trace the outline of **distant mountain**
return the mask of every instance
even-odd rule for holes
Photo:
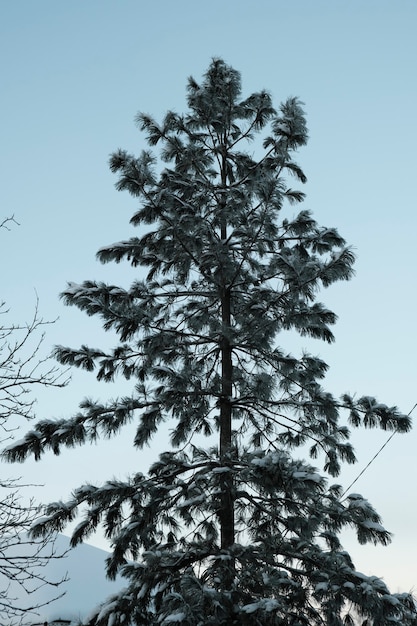
[[[42,624],[56,620],[69,620],[76,623],[86,618],[96,606],[123,586],[125,582],[120,579],[113,581],[107,580],[105,576],[105,562],[108,552],[87,544],[82,544],[73,549],[69,549],[69,538],[63,535],[58,535],[56,542],[56,553],[61,554],[68,550],[68,554],[62,559],[51,560],[42,572],[50,580],[61,580],[67,574],[68,580],[64,582],[57,588],[43,587],[27,597],[19,593],[20,604],[24,607],[47,602],[61,593],[66,593],[63,597],[57,599],[43,607],[39,608],[36,613],[24,620],[25,622],[30,620],[33,624]],[[18,593],[14,588],[9,591],[13,596]],[[0,586],[4,586],[0,579]]]

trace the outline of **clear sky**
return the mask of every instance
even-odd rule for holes
[[[299,153],[299,162],[308,176],[306,205],[320,224],[336,227],[357,252],[356,277],[321,294],[322,300],[339,315],[334,346],[294,341],[293,351],[304,346],[323,357],[331,366],[326,387],[337,395],[346,391],[377,396],[380,400],[408,412],[417,401],[416,378],[416,205],[417,3],[413,0],[212,0],[204,3],[193,0],[126,0],[112,1],[0,0],[1,115],[0,120],[0,218],[14,214],[21,226],[0,233],[1,297],[8,302],[14,322],[30,318],[37,290],[42,315],[47,319],[60,318],[47,332],[44,348],[46,354],[54,344],[104,346],[111,340],[101,334],[98,321],[62,304],[58,296],[69,280],[101,279],[126,286],[134,274],[128,267],[99,266],[94,257],[98,248],[133,234],[128,221],[136,206],[135,200],[116,191],[107,163],[109,154],[119,146],[138,153],[145,145],[132,120],[139,109],[160,118],[169,109],[184,111],[186,78],[192,74],[198,81],[213,56],[219,56],[242,73],[244,95],[266,87],[277,103],[294,94],[304,100],[310,135],[309,145]],[[394,590],[417,590],[416,488],[417,430],[408,435],[396,435],[355,485],[376,507],[395,539],[389,548],[361,547],[347,535],[346,544],[359,570],[382,576]],[[133,452],[128,436],[93,448],[66,451],[58,458],[47,455],[41,463],[2,468],[2,472],[46,485],[35,494],[46,502],[67,497],[72,489],[87,480],[98,481],[138,470],[145,472],[162,441],[149,451]],[[93,376],[74,373],[72,382],[65,390],[38,393],[38,417],[69,417],[85,395],[105,399],[127,391],[120,383],[109,387],[95,383]],[[387,439],[388,434],[360,431],[353,436],[360,463],[346,470],[340,479],[347,487]],[[105,546],[98,537],[94,544]]]

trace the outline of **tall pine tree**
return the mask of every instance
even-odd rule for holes
[[[84,514],[71,539],[75,546],[102,524],[113,548],[106,569],[111,579],[119,572],[128,580],[126,588],[99,608],[90,623],[99,626],[141,624],[334,626],[344,624],[417,624],[416,613],[410,596],[390,593],[382,580],[358,573],[338,537],[345,527],[354,527],[360,543],[388,544],[389,536],[369,502],[357,493],[342,497],[342,487],[327,481],[339,473],[342,462],[355,463],[347,424],[406,432],[411,427],[409,418],[369,397],[334,397],[320,386],[328,366],[307,352],[297,358],[279,348],[281,334],[286,330],[330,342],[336,315],[315,299],[318,289],[352,277],[353,254],[335,229],[319,227],[307,210],[292,213],[304,196],[286,185],[287,173],[302,183],[307,179],[293,156],[307,141],[306,120],[299,100],[291,97],[276,110],[265,90],[242,100],[240,74],[217,58],[212,62],[200,85],[192,77],[188,83],[188,112],[183,116],[170,111],[160,125],[146,114],[136,118],[151,148],[159,146],[160,162],[149,148],[137,158],[120,149],[110,159],[111,170],[119,175],[117,187],[138,199],[139,206],[130,223],[140,228],[137,237],[100,249],[97,256],[102,263],[126,261],[147,271],[145,279],[136,281],[129,289],[91,281],[69,285],[63,295],[65,302],[101,319],[105,329],[114,329],[121,341],[113,350],[56,348],[57,361],[95,372],[99,380],[113,381],[117,375],[134,380],[132,395],[102,404],[84,399],[79,413],[69,420],[39,422],[23,441],[6,449],[5,456],[14,461],[75,445],[113,435],[133,420],[137,425],[134,446],[142,449],[169,420],[172,447],[146,473],[135,473],[130,479],[78,487],[68,502],[50,504],[33,533],[39,535],[50,529],[63,530],[83,506]],[[324,464],[323,473],[294,454],[299,447]],[[262,133],[263,142],[247,145]]]

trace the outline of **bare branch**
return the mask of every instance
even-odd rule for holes
[[[56,550],[53,533],[34,540],[30,535],[31,527],[40,515],[40,508],[32,497],[25,502],[22,495],[23,488],[34,486],[23,484],[19,479],[0,476],[0,623],[12,623],[36,614],[38,609],[63,595],[57,588],[66,578],[56,580],[49,578],[45,568],[51,560],[64,557]],[[69,381],[65,373],[49,363],[49,358],[41,355],[46,326],[52,322],[46,322],[39,315],[37,297],[35,309],[29,321],[22,324],[7,323],[9,311],[4,303],[0,303],[0,426],[3,433],[2,441],[12,438],[18,424],[15,419],[33,419],[36,400],[34,392],[37,387],[62,387]],[[47,585],[51,587],[50,599],[41,604],[31,598],[39,588]],[[17,223],[13,216],[0,222],[0,228],[8,228],[7,223]]]
[[[20,225],[15,219],[13,214],[12,216],[4,218],[0,223],[0,228],[5,228],[6,230],[10,230],[9,225],[11,223],[13,223],[19,226]]]
[[[0,428],[9,436],[14,427],[11,420],[18,417],[31,420],[34,416],[34,407],[36,400],[32,395],[34,388],[38,386],[49,387],[62,387],[67,384],[68,378],[65,371],[63,373],[57,366],[48,364],[49,358],[41,357],[41,349],[45,336],[44,328],[54,322],[45,322],[38,314],[38,300],[36,300],[35,310],[31,319],[22,325],[10,324],[0,324]],[[5,315],[10,312],[2,304],[0,308],[0,315]]]

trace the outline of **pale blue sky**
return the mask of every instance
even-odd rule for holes
[[[306,208],[311,209],[319,223],[337,228],[357,252],[356,278],[320,294],[324,302],[339,315],[334,346],[299,341],[288,347],[296,350],[302,345],[323,356],[331,365],[327,388],[337,394],[347,391],[373,395],[408,412],[417,401],[415,351],[416,265],[415,261],[416,205],[414,188],[417,138],[416,112],[417,6],[415,0],[263,0],[195,1],[75,0],[0,0],[1,115],[0,120],[0,218],[13,214],[21,225],[1,234],[1,297],[9,302],[15,321],[30,317],[37,289],[44,318],[61,317],[46,335],[45,352],[55,343],[104,345],[97,321],[62,305],[57,296],[68,280],[100,279],[127,284],[134,273],[125,267],[100,266],[94,259],[97,248],[133,234],[128,221],[137,204],[128,195],[117,193],[107,165],[108,154],[118,147],[139,152],[145,145],[132,120],[139,109],[160,118],[168,108],[184,111],[186,78],[191,74],[199,79],[213,56],[221,56],[242,73],[244,94],[267,87],[277,103],[293,94],[304,100],[311,140],[298,158],[308,178]],[[395,437],[353,489],[371,499],[395,537],[390,548],[357,548],[348,536],[347,543],[359,570],[383,576],[394,590],[417,588],[416,494],[415,490],[417,433]],[[56,459],[48,456],[39,464],[30,463],[5,470],[46,484],[38,495],[46,501],[65,497],[84,480],[98,480],[136,470],[146,470],[153,452],[130,453],[128,438],[83,451],[67,451]],[[92,376],[76,374],[66,391],[39,394],[39,417],[70,416],[84,395],[105,398],[119,394],[122,386],[108,387],[95,384]],[[347,486],[388,437],[372,431],[354,435],[360,463],[342,474]]]

